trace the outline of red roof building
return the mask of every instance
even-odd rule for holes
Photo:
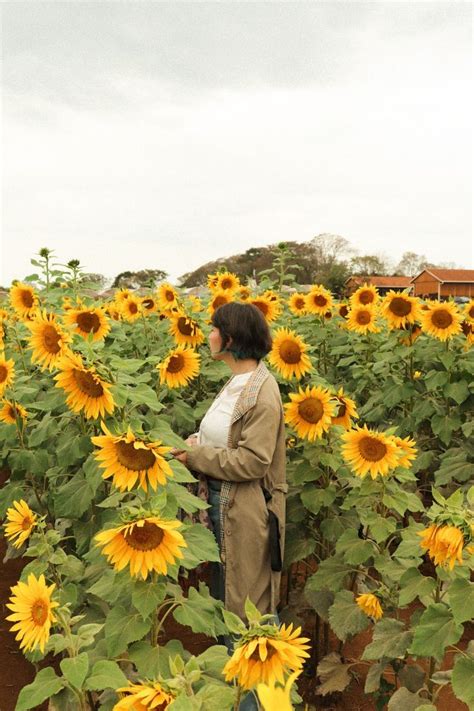
[[[345,283],[345,290],[346,296],[350,296],[361,286],[365,284],[372,285],[376,287],[380,295],[385,295],[389,290],[398,291],[403,291],[408,290],[410,293],[413,289],[412,281],[410,277],[400,276],[350,276]]]
[[[439,300],[445,300],[451,297],[474,297],[474,269],[443,269],[432,268],[424,270],[419,274],[410,280],[414,288],[413,295],[428,298],[435,298]]]

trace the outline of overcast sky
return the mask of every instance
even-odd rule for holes
[[[414,251],[435,262],[451,262],[473,268],[472,193],[472,4],[467,2],[139,2],[31,2],[2,3],[3,207],[0,283],[4,285],[33,271],[28,259],[44,245],[55,250],[60,263],[77,257],[87,269],[111,277],[126,269],[161,268],[174,279],[210,260],[283,240],[307,241],[323,231],[342,235],[362,254],[383,254],[396,262],[405,250]]]

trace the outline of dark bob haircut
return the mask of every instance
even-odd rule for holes
[[[219,331],[222,338],[223,349],[233,354],[235,359],[239,360],[251,358],[259,361],[272,349],[272,340],[267,322],[261,311],[252,304],[230,302],[217,308],[212,317],[211,322]],[[232,344],[226,349],[229,338],[232,338]]]

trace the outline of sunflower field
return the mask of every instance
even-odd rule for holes
[[[15,283],[0,308],[0,455],[9,478],[0,490],[0,506],[8,559],[24,557],[22,573],[6,603],[6,621],[20,649],[37,670],[35,680],[20,691],[15,711],[34,709],[46,702],[51,711],[236,710],[243,695],[255,689],[262,709],[305,708],[297,689],[304,675],[312,677],[318,698],[345,690],[362,674],[373,708],[394,711],[441,711],[446,686],[459,701],[459,708],[474,708],[474,643],[468,640],[474,616],[474,486],[474,300],[461,308],[453,302],[422,301],[406,293],[390,292],[382,298],[373,286],[363,286],[344,304],[320,285],[289,295],[267,273],[253,291],[228,271],[209,275],[206,296],[198,299],[165,282],[145,294],[121,290],[103,301],[81,285],[79,264],[73,260],[63,268],[53,265],[47,249],[32,262],[39,272]],[[212,311],[232,299],[253,303],[264,313],[273,334],[273,348],[266,361],[280,385],[287,426],[287,600],[278,625],[248,602],[244,622],[211,597],[205,581],[206,562],[220,560],[215,539],[199,518],[206,505],[196,494],[195,476],[169,454],[172,447],[183,448],[229,374],[225,365],[211,359],[206,342]],[[215,640],[200,654],[191,654],[179,639],[163,640],[166,623],[171,620]],[[364,648],[357,659],[344,653],[351,638],[369,632]],[[229,653],[219,636],[233,635],[235,647]],[[303,578],[290,575],[297,565],[305,571]]]

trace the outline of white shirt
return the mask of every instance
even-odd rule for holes
[[[231,418],[238,398],[250,377],[253,371],[235,375],[221,393],[214,400],[201,422],[198,437],[198,444],[226,448],[228,445],[228,436]]]

